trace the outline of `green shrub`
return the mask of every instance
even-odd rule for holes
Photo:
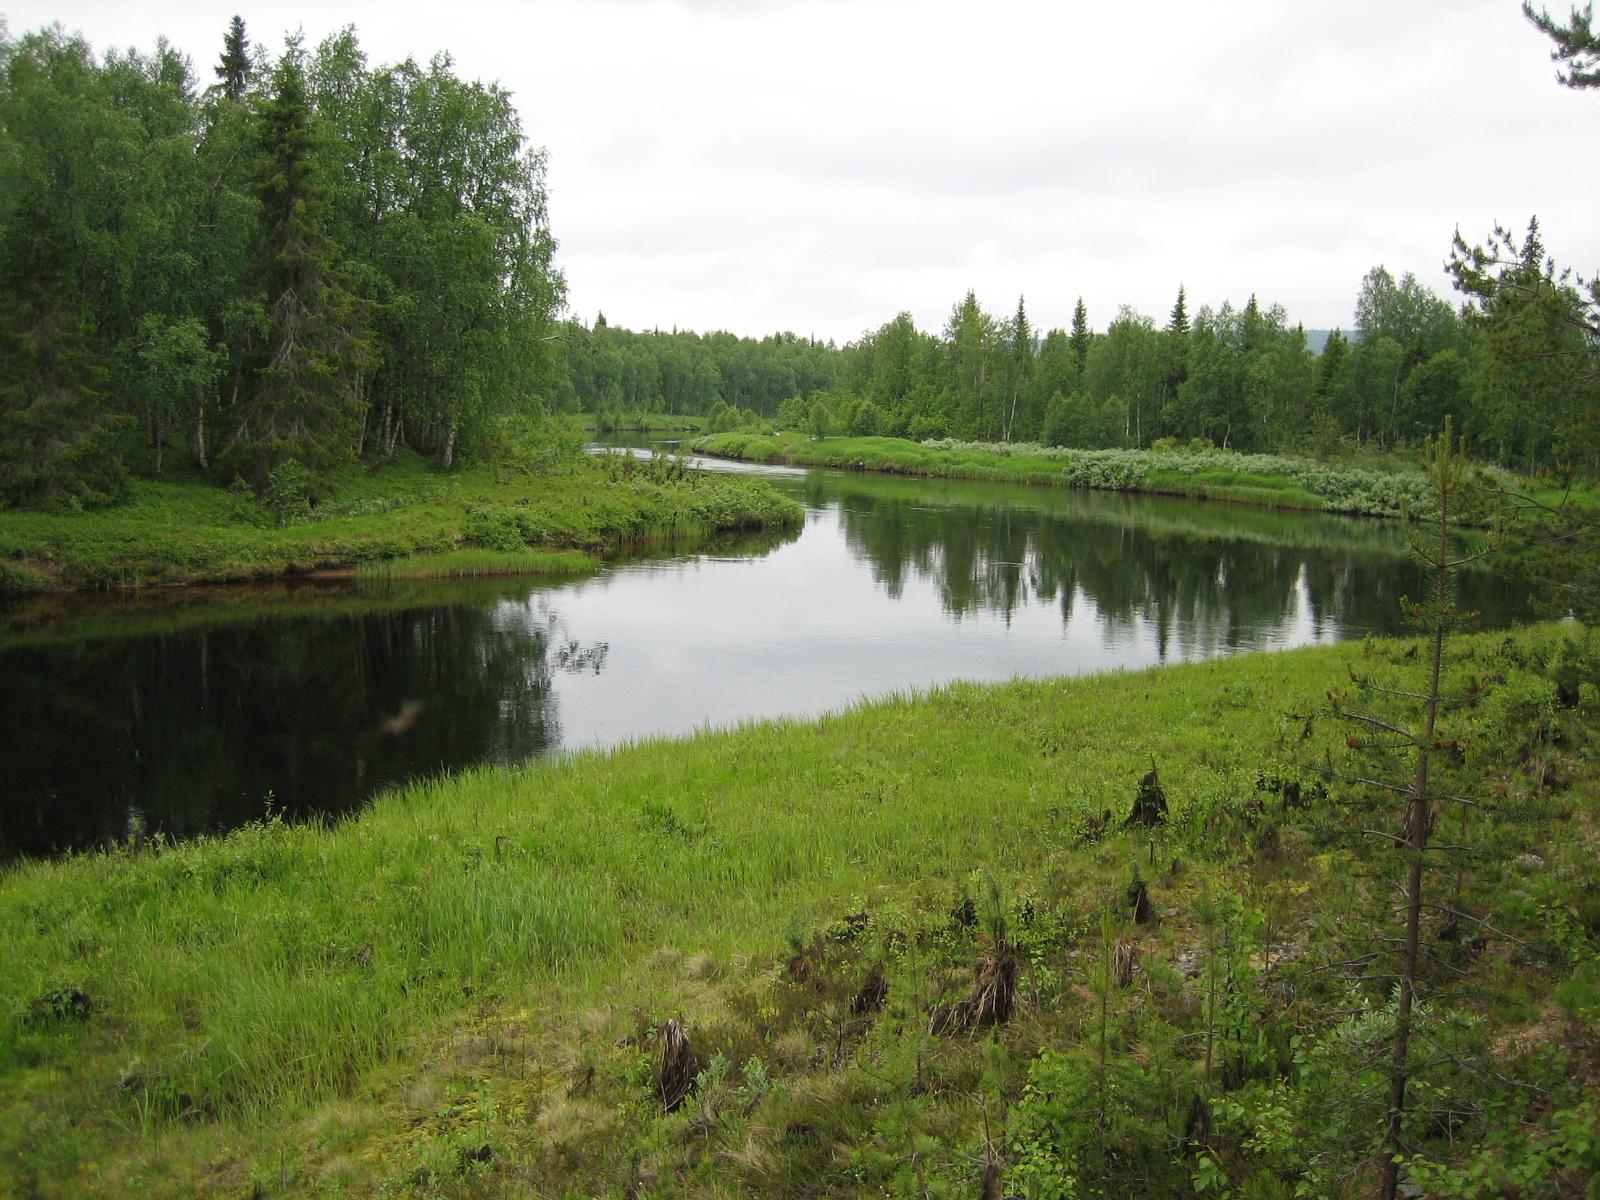
[[[269,471],[266,486],[260,499],[276,525],[280,527],[307,520],[311,513],[313,477],[297,460],[290,458]]]
[[[21,564],[0,559],[0,596],[32,594],[46,590],[45,580],[36,573]]]
[[[506,507],[481,507],[468,510],[463,532],[469,541],[483,548],[504,552],[522,550],[530,544],[523,514],[514,509]]]
[[[565,421],[551,419],[538,412],[504,413],[488,420],[475,432],[465,457],[488,463],[497,481],[504,482],[516,476],[534,476],[544,474],[582,454],[583,438],[580,431]]]

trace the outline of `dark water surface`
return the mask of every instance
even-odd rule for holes
[[[136,600],[61,600],[0,611],[0,855],[45,854],[159,832],[178,837],[231,827],[275,808],[295,816],[347,813],[376,790],[425,773],[786,714],[812,715],[859,699],[956,680],[1073,674],[1399,631],[1400,595],[1421,595],[1422,581],[1393,523],[1285,514],[1236,506],[1016,487],[775,469],[767,473],[808,508],[803,532],[618,563],[576,583],[511,580],[401,584],[373,591],[340,584],[185,590]],[[1492,628],[1528,617],[1521,586],[1480,572],[1463,577],[1460,600]]]

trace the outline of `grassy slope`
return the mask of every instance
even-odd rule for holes
[[[885,437],[809,439],[798,432],[770,435],[727,433],[700,438],[693,444],[697,452],[755,461],[930,476],[1037,484],[1220,500],[1279,508],[1359,515],[1399,516],[1403,502],[1420,509],[1426,491],[1421,473],[1409,468],[1339,467],[1274,455],[1247,455],[1228,452],[1084,451],[1032,446],[911,441]],[[1586,490],[1571,497],[1579,504],[1600,508],[1600,495]],[[1558,494],[1532,490],[1544,502],[1559,501]]]
[[[156,853],[99,855],[12,869],[0,884],[0,1178],[31,1194],[415,1195],[699,1194],[973,1194],[985,1122],[1012,1145],[1009,1181],[1027,1183],[1029,1131],[1041,1122],[1036,1076],[1093,1031],[1097,913],[1122,888],[1131,861],[1148,862],[1161,922],[1130,934],[1144,954],[1138,989],[1116,998],[1113,1047],[1133,1093],[1194,1079],[1204,1027],[1196,983],[1175,968],[1201,944],[1202,899],[1228,893],[1254,899],[1298,960],[1340,958],[1372,889],[1343,843],[1313,839],[1331,808],[1267,817],[1257,776],[1340,746],[1345,732],[1325,721],[1302,743],[1302,720],[1355,665],[1409,672],[1401,644],[1322,648],[1090,679],[947,689],[806,723],[783,722],[412,786],[332,830],[266,825]],[[1541,669],[1561,633],[1551,629],[1460,642],[1456,667],[1506,680],[1473,717],[1501,797],[1531,795],[1545,765],[1573,786],[1557,801],[1566,821],[1494,835],[1544,856],[1537,875],[1495,863],[1474,869],[1485,890],[1521,896],[1502,918],[1527,940],[1563,913],[1569,950],[1587,944],[1579,906],[1597,848],[1595,777],[1580,733],[1593,709],[1557,719]],[[1464,1004],[1488,1014],[1502,1072],[1521,1073],[1546,1043],[1566,1041],[1595,1069],[1595,1024],[1564,1021],[1549,1005],[1569,958],[1517,961],[1498,939],[1475,970]],[[1022,1009],[997,1040],[926,1036],[926,1008],[961,995],[984,938],[951,916],[953,901],[997,878],[1023,955]],[[653,1033],[667,1016],[683,1016],[707,1070],[701,1097],[667,1119],[652,1098]],[[1108,808],[1120,815],[1154,759],[1174,810],[1169,829],[1083,844],[1084,820]],[[1298,999],[1273,1002],[1271,1020],[1315,1040],[1340,994],[1284,966]],[[850,999],[873,961],[886,963],[892,1001],[876,1019],[851,1016]],[[43,998],[80,991],[93,1006],[86,1020],[53,1019]],[[1222,1129],[1230,1170],[1270,1158]],[[1174,1194],[1154,1172],[1173,1171],[1170,1146],[1147,1169],[1144,1195]],[[1266,995],[1259,958],[1235,992]],[[1182,1128],[1182,1113],[1161,1111],[1144,1124]]]
[[[505,518],[514,517],[528,544],[540,550],[611,548],[628,541],[729,529],[793,526],[800,521],[800,508],[756,480],[694,478],[676,481],[652,477],[648,471],[584,458],[548,475],[498,479],[485,468],[442,474],[406,452],[381,468],[352,468],[337,478],[311,521],[274,529],[256,504],[198,480],[138,481],[129,502],[110,509],[67,515],[0,511],[0,591],[18,591],[263,578],[366,561],[454,551],[495,535],[487,549],[516,553],[527,548],[505,544]]]

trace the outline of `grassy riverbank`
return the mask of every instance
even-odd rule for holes
[[[540,475],[498,474],[487,467],[441,473],[406,451],[380,467],[351,467],[333,478],[307,516],[279,526],[257,502],[195,478],[135,482],[131,501],[113,508],[62,515],[14,511],[0,512],[0,594],[267,578],[384,560],[448,554],[458,557],[433,567],[414,561],[404,569],[409,578],[430,570],[464,573],[478,569],[504,573],[516,557],[531,570],[573,568],[571,557],[549,558],[550,551],[611,551],[624,544],[735,530],[797,527],[801,508],[757,480],[681,474],[608,457],[583,457]]]
[[[1331,1180],[1318,1195],[1365,1194],[1371,1179],[1338,1159],[1366,1135],[1386,987],[1377,968],[1340,966],[1379,949],[1392,853],[1363,845],[1358,830],[1393,825],[1392,808],[1337,779],[1324,795],[1318,763],[1341,765],[1351,731],[1320,712],[1354,670],[1414,686],[1414,643],[1338,646],[1070,681],[953,687],[810,722],[782,722],[414,785],[332,829],[264,823],[219,839],[10,868],[0,887],[0,1186],[24,1195],[659,1195],[976,1194],[983,1162],[1001,1161],[1008,1195],[1093,1195],[1107,1173],[1146,1196],[1189,1194],[1200,1172],[1221,1172],[1241,1197],[1289,1196],[1297,1179]],[[1492,1075],[1432,1067],[1414,1133],[1419,1149],[1467,1170],[1524,1170],[1526,1196],[1572,1194],[1600,1164],[1582,1145],[1584,1085],[1600,1081],[1593,950],[1600,914],[1592,878],[1600,807],[1589,743],[1597,696],[1584,684],[1575,709],[1551,702],[1570,628],[1458,640],[1448,674],[1481,692],[1449,732],[1485,806],[1449,838],[1483,848],[1455,882],[1457,907],[1492,923],[1457,935],[1454,963],[1430,980],[1429,1034]],[[991,1031],[953,1032],[951,1016],[999,945],[1016,954],[1016,1013]],[[680,1018],[697,1061],[698,1091],[669,1115],[656,1092],[661,1029]],[[1172,815],[1151,831],[1119,825],[1152,762]],[[1204,1153],[1180,1154],[1185,1109],[1201,1088],[1213,1096],[1214,1126]],[[1138,954],[1132,987],[1108,985],[1102,972],[1119,940]],[[1144,874],[1155,919],[1135,925],[1126,904],[1131,869]],[[1205,1084],[1208,1030],[1219,1076]]]
[[[1280,508],[1353,515],[1398,517],[1404,505],[1420,510],[1428,495],[1424,476],[1414,467],[1340,466],[1277,455],[1242,454],[1214,449],[1130,450],[1079,450],[1007,443],[918,442],[882,437],[810,439],[798,432],[763,435],[736,432],[706,436],[693,443],[696,452],[758,462],[1139,493],[1234,502]],[[1545,502],[1559,502],[1560,497],[1535,490]],[[1582,502],[1600,505],[1600,499],[1585,492]]]

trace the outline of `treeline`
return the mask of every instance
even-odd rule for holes
[[[564,291],[547,222],[543,154],[529,147],[507,92],[456,77],[448,57],[371,67],[349,27],[310,50],[291,37],[275,60],[250,44],[243,21],[233,18],[211,79],[202,80],[186,56],[162,40],[151,53],[115,52],[97,58],[85,41],[55,28],[10,39],[0,25],[0,432],[0,502],[66,507],[115,499],[132,469],[160,472],[178,454],[223,483],[240,478],[263,491],[281,469],[313,473],[345,460],[409,445],[449,466],[467,442],[493,435],[498,417],[537,413],[554,386],[551,338]]]
[[[1334,453],[1345,447],[1396,448],[1437,432],[1448,414],[1478,456],[1534,472],[1563,460],[1594,469],[1593,417],[1600,408],[1597,345],[1581,295],[1554,272],[1533,221],[1520,245],[1503,244],[1488,267],[1462,245],[1453,267],[1467,300],[1458,310],[1408,274],[1397,280],[1381,266],[1367,273],[1356,299],[1352,334],[1332,333],[1318,356],[1281,306],[1249,302],[1190,310],[1183,287],[1164,325],[1124,306],[1103,331],[1092,330],[1081,299],[1069,329],[1037,330],[1022,300],[1007,318],[993,315],[969,291],[937,334],[921,331],[906,312],[842,348],[784,334],[756,340],[723,334],[639,333],[569,320],[563,331],[562,405],[606,413],[621,409],[709,415],[713,431],[765,420],[818,433],[876,434],[1097,448],[1144,447],[1159,439],[1197,439],[1245,451]]]
[[[1091,328],[1081,300],[1068,329],[1037,330],[1020,299],[1010,316],[993,315],[969,292],[937,333],[919,330],[905,313],[843,347],[783,332],[758,339],[556,321],[565,299],[547,220],[543,153],[530,148],[503,89],[457,78],[448,57],[372,67],[349,28],[309,50],[292,37],[275,59],[253,47],[236,17],[208,74],[168,44],[96,57],[84,40],[53,29],[0,40],[0,505],[67,507],[116,499],[132,471],[159,473],[181,459],[223,484],[244,480],[259,492],[360,456],[381,457],[406,444],[448,468],[464,453],[502,455],[547,410],[705,415],[713,431],[770,421],[807,430],[1107,448],[1195,438],[1235,449],[1322,452],[1413,443],[1452,416],[1476,455],[1531,471],[1557,465],[1597,468],[1600,288],[1583,295],[1554,270],[1533,223],[1523,239],[1496,230],[1486,250],[1457,243],[1451,264],[1465,301],[1458,309],[1417,282],[1376,267],[1360,285],[1351,335],[1334,334],[1318,357],[1279,305],[1190,307],[1182,287],[1164,324],[1124,306],[1102,331]]]
[[[608,324],[602,312],[591,327],[571,318],[561,328],[556,407],[566,411],[588,411],[603,415],[644,412],[703,415],[723,407],[772,416],[783,401],[796,396],[809,397],[836,385],[841,358],[836,346],[783,332],[756,339],[724,332],[658,331],[636,332]]]

